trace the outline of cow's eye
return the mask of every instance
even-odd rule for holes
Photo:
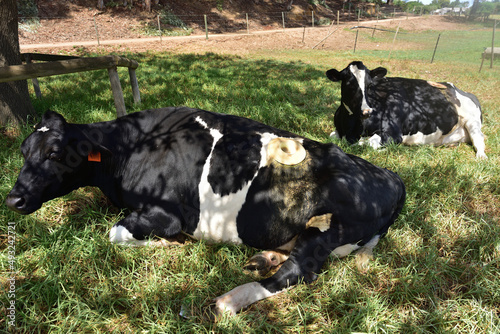
[[[48,159],[56,161],[61,159],[62,157],[62,155],[60,151],[51,151],[48,156]]]

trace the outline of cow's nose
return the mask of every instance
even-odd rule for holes
[[[11,195],[8,195],[6,199],[6,206],[12,210],[18,212],[23,212],[25,208],[26,202],[25,198]]]
[[[366,117],[370,116],[373,110],[372,108],[365,108],[364,110],[363,108],[362,114],[365,118]]]

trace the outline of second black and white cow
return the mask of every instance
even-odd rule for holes
[[[335,131],[331,134],[346,139],[351,143],[357,142],[363,137],[362,142],[376,148],[391,141],[409,145],[422,144],[445,145],[463,142],[472,143],[476,150],[476,158],[486,158],[484,138],[481,128],[482,124],[482,113],[478,99],[472,94],[464,92],[449,83],[437,83],[423,80],[394,77],[386,77],[387,69],[380,67],[370,70],[359,61],[354,61],[342,70],[330,69],[325,73],[331,81],[341,82],[341,103],[334,116]]]
[[[151,237],[168,238],[183,232],[198,238],[218,242],[241,243],[261,249],[281,250],[279,257],[273,257],[270,252],[264,252],[251,260],[248,266],[265,273],[273,266],[284,263],[274,275],[261,281],[245,284],[216,299],[216,311],[234,313],[259,300],[273,295],[301,281],[313,282],[329,254],[344,256],[357,249],[371,251],[400,213],[405,200],[405,188],[401,179],[393,172],[373,165],[358,157],[346,154],[335,145],[319,143],[248,119],[182,107],[142,111],[108,122],[85,124],[69,124],[59,113],[47,112],[32,134],[20,146],[25,161],[16,183],[6,199],[6,206],[22,214],[34,213],[45,202],[83,186],[97,186],[117,207],[129,209],[131,213],[113,226],[110,232],[110,241],[121,244],[144,245],[152,243]]]

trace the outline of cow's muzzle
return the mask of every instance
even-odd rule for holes
[[[6,199],[6,206],[10,209],[18,213],[23,214],[28,214],[34,211],[36,210],[30,210],[27,206],[27,202],[25,198],[20,196],[11,195],[9,194]]]

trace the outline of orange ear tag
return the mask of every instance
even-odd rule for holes
[[[101,162],[101,156],[100,152],[89,152],[88,157],[88,161],[97,162]]]

